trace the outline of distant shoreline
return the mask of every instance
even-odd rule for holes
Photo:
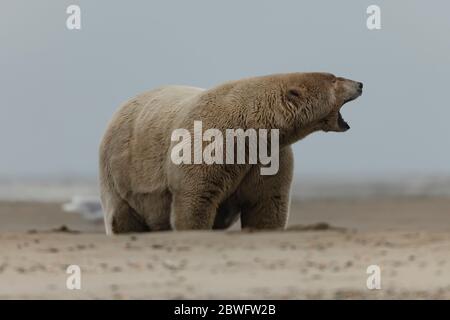
[[[386,197],[450,197],[450,175],[427,175],[401,176],[360,177],[331,177],[299,176],[295,177],[291,194],[292,199],[297,200],[320,199],[358,199]],[[98,196],[97,178],[65,178],[0,178],[0,201],[29,201],[52,202],[61,202],[69,200],[74,196]]]

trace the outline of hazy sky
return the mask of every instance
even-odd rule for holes
[[[259,1],[214,1],[206,0],[178,1],[44,0],[34,1],[2,0],[0,15],[0,175],[89,175],[97,173],[97,147],[107,122],[120,103],[140,92],[164,84],[185,84],[203,87],[210,87],[227,80],[273,73],[303,71],[325,71],[364,82],[364,93],[360,99],[344,107],[343,114],[352,129],[344,134],[316,133],[295,145],[297,174],[373,174],[450,172],[450,105],[448,101],[450,77],[450,2],[446,1]],[[82,31],[71,31],[66,28],[66,7],[74,3],[81,7]],[[377,3],[381,8],[382,30],[369,31],[366,26],[366,7]]]

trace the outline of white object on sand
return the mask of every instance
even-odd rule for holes
[[[62,207],[64,211],[69,212],[77,213],[81,215],[84,219],[91,220],[99,220],[103,219],[103,214],[100,199],[94,196],[73,196],[70,202],[65,203]]]

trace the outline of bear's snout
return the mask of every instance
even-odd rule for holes
[[[347,83],[347,95],[345,99],[344,100],[344,104],[357,98],[362,95],[363,84],[364,83],[360,82],[349,80]]]
[[[327,119],[327,126],[322,129],[326,131],[344,132],[350,129],[350,127],[346,121],[344,120],[340,111],[343,105],[358,98],[358,97],[362,95],[363,83],[361,82],[343,78],[339,78],[341,86],[341,98],[340,103],[336,104],[337,110],[333,110],[331,114]]]
[[[353,89],[354,90],[358,93],[361,94],[362,92],[363,87],[363,83],[362,82],[352,81],[352,85]]]
[[[357,88],[358,88],[357,90],[358,96],[362,95],[363,83],[361,82],[357,82]]]

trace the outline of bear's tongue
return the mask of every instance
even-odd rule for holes
[[[338,115],[338,124],[339,128],[343,131],[348,131],[346,130],[350,129],[350,126],[348,124],[343,118],[341,114],[341,112],[339,112]]]

